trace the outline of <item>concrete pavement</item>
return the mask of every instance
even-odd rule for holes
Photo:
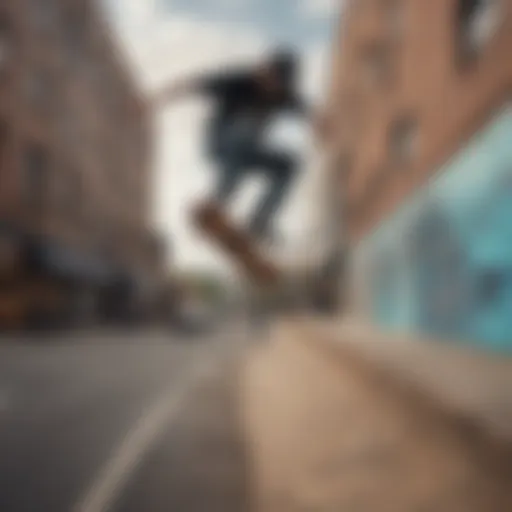
[[[278,324],[269,335],[262,329],[258,343],[250,345],[243,341],[247,334],[242,328],[200,340],[170,339],[155,332],[103,337],[84,335],[53,342],[0,345],[0,511],[157,512],[163,511],[206,512],[386,511],[399,512],[507,512],[512,509],[512,451],[511,444],[512,360],[430,344],[386,337],[360,324],[321,322],[308,319],[298,319]]]
[[[55,512],[65,511],[98,512],[105,510],[206,510],[194,502],[198,488],[210,489],[209,500],[214,500],[216,494],[206,478],[191,474],[198,453],[194,451],[198,439],[217,450],[223,442],[225,456],[226,485],[218,499],[218,510],[244,510],[238,503],[243,498],[244,464],[234,427],[237,423],[229,419],[234,401],[228,398],[232,388],[231,355],[236,346],[224,336],[218,339],[190,340],[171,339],[164,335],[140,332],[135,334],[101,336],[79,335],[54,342],[50,340],[0,344],[0,510],[8,512],[28,511]],[[218,471],[212,472],[218,481]]]
[[[270,345],[258,348],[246,362],[241,383],[243,422],[251,465],[254,510],[261,512],[330,511],[457,512],[504,512],[512,509],[512,445],[503,435],[504,423],[498,431],[490,429],[482,417],[506,411],[504,397],[512,398],[512,386],[504,389],[500,386],[512,380],[511,361],[465,352],[436,345],[407,342],[395,344],[380,333],[347,325],[294,320],[277,327]],[[439,381],[435,381],[436,370],[446,357]],[[457,378],[450,387],[448,364]],[[486,410],[477,406],[486,403]]]
[[[473,422],[493,436],[512,441],[512,358],[510,353],[487,352],[471,346],[461,344],[460,340],[431,340],[419,337],[379,332],[375,328],[356,320],[346,319],[340,322],[308,321],[305,330],[309,331],[309,339],[319,342],[318,346],[332,354],[352,354],[363,360],[369,365],[393,377],[401,385],[419,389],[442,407]]]
[[[237,377],[237,365],[228,364],[217,368],[194,386],[179,413],[167,427],[159,443],[154,443],[137,470],[133,472],[131,480],[112,510],[116,512],[137,512],[142,510],[154,512],[182,511],[201,512],[241,512],[250,510],[248,460],[246,456],[244,440],[239,429],[237,390],[233,385]]]

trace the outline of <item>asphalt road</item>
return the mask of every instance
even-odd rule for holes
[[[78,512],[193,511],[245,511],[247,498],[245,460],[234,417],[235,367],[231,357],[238,349],[236,340],[221,336],[200,341],[175,339],[154,333],[133,333],[129,335],[76,335],[57,340],[7,341],[0,343],[0,510],[4,512]]]

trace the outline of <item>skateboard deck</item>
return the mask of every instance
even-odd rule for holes
[[[210,236],[216,243],[239,263],[242,265],[249,275],[258,282],[271,283],[277,281],[279,277],[279,273],[276,267],[261,255],[250,236],[245,233],[241,230],[233,227],[220,210],[214,205],[202,205],[195,211],[194,218],[196,225]]]

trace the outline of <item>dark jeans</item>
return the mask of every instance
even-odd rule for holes
[[[244,131],[243,127],[238,129],[230,129],[221,130],[212,139],[211,149],[218,168],[219,175],[213,199],[223,206],[229,201],[239,185],[248,177],[252,175],[263,175],[267,183],[267,189],[257,205],[250,222],[249,228],[252,233],[257,236],[266,234],[271,225],[273,219],[283,202],[295,176],[297,167],[295,159],[291,154],[270,149],[265,147],[259,136],[249,129]]]

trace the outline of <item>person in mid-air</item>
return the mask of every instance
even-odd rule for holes
[[[260,64],[251,68],[228,70],[175,84],[157,96],[158,104],[164,104],[189,94],[200,94],[212,99],[215,105],[215,111],[208,130],[208,151],[219,171],[219,178],[211,201],[222,208],[228,201],[237,187],[249,173],[259,173],[264,175],[268,183],[268,189],[257,206],[248,226],[249,234],[260,240],[274,240],[272,222],[297,174],[298,163],[295,155],[288,152],[269,148],[264,139],[265,132],[269,124],[279,114],[289,112],[309,116],[308,109],[297,91],[299,60],[292,51],[278,50]]]

